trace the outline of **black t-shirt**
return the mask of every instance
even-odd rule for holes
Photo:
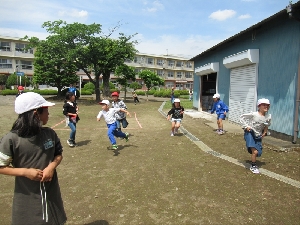
[[[168,113],[168,115],[172,115],[172,118],[177,119],[181,119],[183,118],[183,114],[180,113],[184,111],[184,109],[181,105],[179,108],[175,108],[175,107],[171,109]]]

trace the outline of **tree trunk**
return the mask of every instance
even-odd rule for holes
[[[96,74],[95,75],[95,87],[96,101],[99,102],[100,102],[101,98],[100,100],[100,88],[99,81],[100,73]]]
[[[110,72],[105,72],[103,75],[102,80],[103,78],[103,96],[107,98],[111,96],[109,82],[110,76]]]

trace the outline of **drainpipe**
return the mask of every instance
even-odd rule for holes
[[[294,118],[294,135],[292,143],[295,144],[296,144],[299,130],[298,128],[299,126],[298,120],[299,122],[299,111],[300,95],[300,57],[299,55],[298,70],[298,80],[297,87],[296,104]]]

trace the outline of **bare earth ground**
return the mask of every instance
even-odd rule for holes
[[[62,102],[57,102],[56,106],[50,108],[49,127],[54,127],[64,146],[64,158],[58,169],[59,180],[66,211],[68,218],[67,224],[109,225],[130,224],[163,224],[267,224],[300,224],[300,190],[295,187],[268,177],[264,175],[254,175],[249,170],[213,156],[204,152],[181,133],[174,137],[170,137],[170,123],[157,111],[163,102],[143,101],[138,105],[134,105],[131,101],[126,103],[132,115],[128,120],[129,124],[128,129],[123,129],[131,133],[129,142],[118,139],[119,151],[111,151],[104,121],[96,122],[96,115],[101,110],[100,106],[91,101],[79,102],[81,119],[78,124],[76,140],[79,146],[75,148],[68,147],[66,143],[70,130],[64,123],[58,124],[63,120],[62,111]],[[185,116],[183,123],[184,128],[190,132],[214,150],[244,162],[249,160],[250,156],[245,149],[242,134],[228,133],[222,136],[215,134],[212,128],[206,125],[206,121],[202,119],[195,119]],[[299,156],[299,151],[283,152],[271,151],[269,146],[264,146],[264,152],[259,161],[259,166],[276,173],[300,181]],[[2,175],[0,179],[0,196],[1,200],[0,213],[0,223],[5,225],[10,223],[14,178]],[[8,132],[17,116],[14,112],[13,105],[14,97],[5,96],[0,98],[0,137]]]

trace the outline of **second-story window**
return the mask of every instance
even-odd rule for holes
[[[177,72],[177,78],[181,78],[182,76],[182,72]]]
[[[168,66],[169,66],[173,67],[175,63],[175,61],[173,60],[168,60]]]
[[[154,63],[154,59],[152,58],[147,58],[147,64],[153,65]]]
[[[9,42],[0,42],[0,50],[3,51],[11,51],[11,43]]]
[[[157,59],[157,63],[156,64],[160,66],[163,66],[164,62],[165,61],[161,59]]]
[[[24,53],[28,53],[33,54],[33,49],[29,48],[31,49],[26,49],[27,45],[28,44],[20,43],[16,43],[15,46],[15,51],[21,52]]]
[[[181,61],[176,61],[176,67],[182,67],[183,66],[183,62]]]
[[[0,68],[6,69],[7,68],[12,68],[12,60],[8,59],[6,59],[2,58],[2,60],[0,57]]]
[[[193,66],[192,62],[187,62],[186,65],[187,68],[192,68]]]

